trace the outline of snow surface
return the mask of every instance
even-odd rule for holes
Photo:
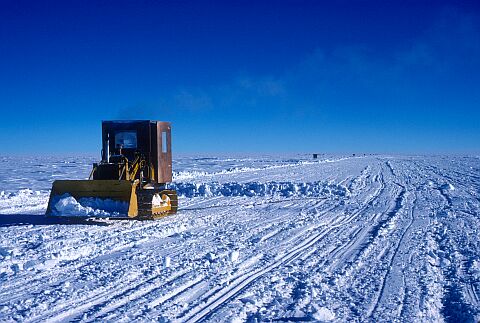
[[[85,179],[95,158],[35,157],[0,157],[0,321],[191,321],[387,321],[474,322],[480,320],[480,225],[480,161],[479,157],[439,156],[325,156],[317,161],[306,155],[292,156],[181,156],[174,160],[175,182],[170,186],[180,193],[180,209],[178,214],[153,221],[122,221],[100,217],[120,215],[126,210],[112,201],[76,200],[68,196],[59,197],[57,211],[63,214],[96,215],[92,218],[44,217],[51,182],[56,179]]]

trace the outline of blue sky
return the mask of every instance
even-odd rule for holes
[[[280,152],[478,153],[480,148],[480,6],[477,1],[100,1],[34,1],[2,0],[0,5],[0,108],[3,116],[0,131],[2,152],[17,154],[96,152],[100,149],[100,121],[112,119],[150,119],[173,122],[173,145],[176,152]]]

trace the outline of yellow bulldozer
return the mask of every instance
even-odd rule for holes
[[[98,163],[94,163],[88,180],[57,180],[53,183],[46,215],[56,215],[60,212],[56,208],[60,197],[71,196],[81,204],[82,200],[91,198],[105,200],[119,201],[126,205],[125,212],[129,218],[140,219],[152,219],[171,214],[176,213],[178,206],[178,200],[176,191],[167,189],[168,183],[172,181],[171,123],[167,122],[144,120],[137,120],[133,121],[102,121],[102,160]]]

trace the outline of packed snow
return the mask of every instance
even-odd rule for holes
[[[0,157],[0,321],[202,321],[378,321],[477,322],[480,318],[480,158],[455,156],[322,156],[316,161],[309,155],[290,156],[180,156],[174,159],[174,182],[169,187],[178,190],[179,198],[179,213],[154,221],[118,221],[115,217],[126,213],[128,206],[117,201],[93,199],[76,199],[67,195],[56,197],[55,212],[61,217],[44,217],[52,181],[56,179],[86,179],[96,157]]]

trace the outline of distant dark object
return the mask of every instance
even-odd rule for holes
[[[352,156],[356,156],[355,152],[354,154],[353,152]]]
[[[317,159],[318,158],[318,154],[314,153],[313,155],[313,159]]]

